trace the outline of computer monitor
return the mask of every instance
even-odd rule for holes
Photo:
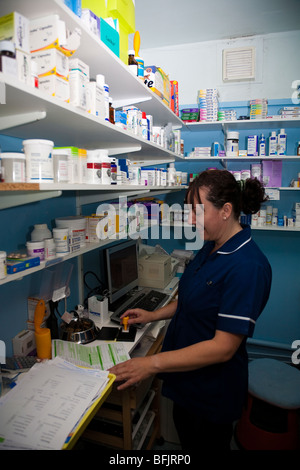
[[[106,249],[107,275],[110,305],[128,293],[129,291],[138,286],[138,250],[137,241],[131,240],[127,242],[118,244]]]

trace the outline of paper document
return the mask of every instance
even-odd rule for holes
[[[119,342],[105,343],[98,345],[89,346],[87,345],[82,345],[67,341],[57,340],[52,340],[52,358],[59,356],[74,364],[86,367],[95,368],[102,370],[107,370],[117,364],[125,361],[131,358],[130,357],[124,347],[123,343]]]
[[[0,449],[43,449],[56,450],[61,449],[70,433],[90,407],[101,394],[109,381],[108,372],[95,369],[85,369],[69,364],[60,357],[55,359],[35,364],[22,378],[13,389],[0,399]]]

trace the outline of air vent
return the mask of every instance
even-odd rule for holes
[[[223,81],[253,80],[255,77],[255,47],[240,47],[242,48],[227,49],[223,50]]]

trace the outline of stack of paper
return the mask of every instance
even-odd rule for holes
[[[122,348],[118,351],[118,346],[114,347],[106,343],[101,350],[94,347],[87,347],[63,341],[58,341],[52,346],[57,349],[51,360],[35,364],[27,373],[23,374],[15,387],[0,399],[0,449],[17,449],[58,450],[62,448],[67,440],[91,407],[101,396],[109,381],[109,376],[107,369],[113,365],[129,358]]]

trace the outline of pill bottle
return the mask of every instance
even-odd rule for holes
[[[239,132],[231,131],[230,130],[227,134],[226,141],[226,156],[239,156]]]
[[[4,279],[7,275],[7,266],[6,261],[7,253],[4,251],[0,251],[0,279]]]
[[[69,229],[67,228],[54,228],[53,231],[53,236],[55,244],[56,254],[61,254],[68,253],[69,251]]]
[[[297,156],[300,156],[300,141],[298,142],[297,151]]]
[[[98,150],[88,150],[87,153],[87,159],[86,180],[87,184],[101,184],[101,156]]]
[[[44,240],[45,258],[47,260],[55,258],[56,254],[56,249],[55,242],[53,238],[47,238]]]
[[[14,42],[6,40],[2,40],[4,41],[0,41],[0,71],[9,74],[16,74],[17,69],[16,66],[16,58],[15,47]]]
[[[174,163],[170,163],[168,167],[168,175],[167,180],[168,186],[175,186],[176,184],[176,172],[175,168]]]

